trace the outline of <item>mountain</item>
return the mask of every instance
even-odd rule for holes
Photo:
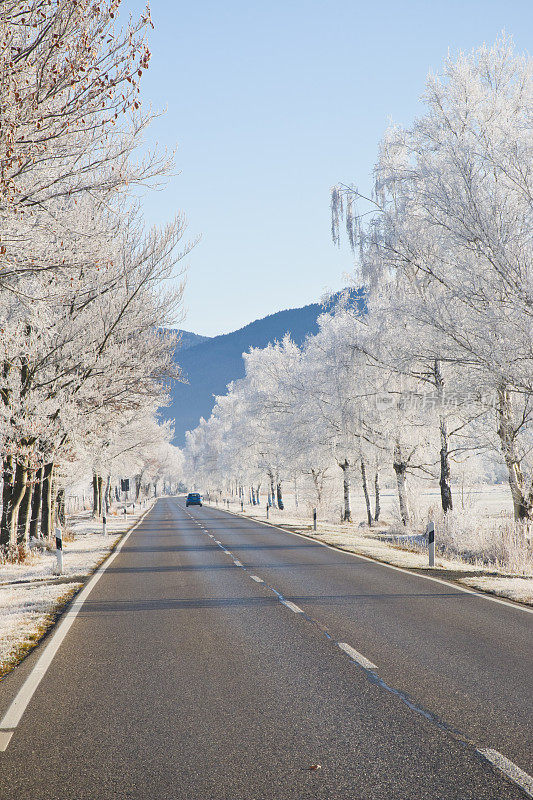
[[[188,333],[182,340],[185,345],[178,348],[175,355],[187,383],[174,383],[171,404],[162,410],[162,416],[167,419],[173,419],[175,424],[174,444],[181,446],[185,443],[185,432],[196,427],[201,417],[209,418],[214,404],[214,395],[224,394],[228,383],[245,376],[242,354],[252,347],[265,347],[269,342],[280,341],[287,332],[297,344],[302,344],[307,335],[318,332],[317,318],[325,309],[319,302],[302,307],[281,311],[253,322],[234,332],[209,338],[189,339],[197,335]],[[356,302],[362,302],[357,293]]]
[[[210,337],[204,336],[180,329],[171,329],[171,332],[180,334],[180,346],[179,344],[180,352],[191,347],[199,344],[210,339]]]

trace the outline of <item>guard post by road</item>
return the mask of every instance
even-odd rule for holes
[[[435,566],[435,527],[434,522],[430,521],[427,526],[426,535],[428,539],[429,557],[429,566]]]
[[[62,529],[60,525],[56,525],[55,529],[56,549],[56,557],[57,561],[56,566],[56,574],[62,574],[63,570],[63,554],[62,533]]]
[[[316,507],[314,508],[313,509],[313,530],[316,531],[317,529],[317,511]]]

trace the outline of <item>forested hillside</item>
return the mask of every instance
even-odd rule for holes
[[[171,405],[162,410],[166,418],[175,420],[175,444],[180,446],[184,444],[185,431],[194,429],[201,417],[208,418],[214,405],[214,396],[225,393],[228,382],[244,377],[244,365],[242,354],[252,347],[264,347],[270,342],[281,340],[288,331],[296,343],[301,344],[308,334],[317,334],[317,318],[324,309],[319,302],[302,307],[281,311],[253,322],[234,332],[214,337],[190,346],[186,337],[184,347],[178,348],[176,357],[187,383],[176,383],[173,388]]]

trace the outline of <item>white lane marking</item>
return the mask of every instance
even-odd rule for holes
[[[376,665],[369,660],[352,647],[346,643],[339,642],[337,643],[338,647],[348,654],[352,660],[356,661],[359,665],[369,670],[375,670],[377,669]]]
[[[234,559],[234,564],[239,567],[241,567],[244,565],[238,560]]]
[[[299,613],[302,614],[304,613],[302,609],[298,606],[290,601],[288,601],[283,599],[279,601],[287,607],[292,611],[295,613]]]
[[[531,797],[533,797],[533,777],[519,768],[519,767],[496,750],[488,748],[489,749],[478,749],[478,752],[502,772]]]
[[[264,581],[260,578],[258,576],[252,575],[251,574],[251,579],[258,583],[263,583]]]
[[[0,731],[0,752],[4,752],[7,748],[14,731]]]
[[[151,509],[148,509],[133,527],[126,534],[109,557],[97,570],[86,585],[76,597],[51,636],[41,655],[10,705],[0,723],[0,735],[2,735],[0,750],[5,750],[14,731],[21,719],[37,688],[53,660],[87,598],[103,574],[115,559],[131,535]]]
[[[330,545],[315,538],[298,532],[286,530],[272,523],[252,518],[247,521],[263,525],[277,530],[284,533],[306,539],[333,551],[342,553],[362,560],[372,564],[390,569],[415,577],[435,582],[462,592],[521,611],[528,613],[533,614],[533,609],[520,604],[511,602],[489,594],[480,592],[443,579],[423,574],[380,561],[354,552],[349,551]],[[240,515],[230,511],[224,511],[224,512],[243,519]]]

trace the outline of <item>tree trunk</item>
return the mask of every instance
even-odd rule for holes
[[[365,464],[363,459],[361,459],[361,469],[363,490],[366,504],[368,525],[371,526],[373,521],[372,518],[370,500],[367,483],[366,476],[366,471]]]
[[[376,470],[374,483],[375,495],[375,513],[374,517],[376,524],[379,520],[380,512],[380,499],[379,478],[379,474]]]
[[[56,497],[56,510],[57,520],[61,527],[64,527],[66,522],[65,507],[65,490],[62,488],[58,490]]]
[[[32,498],[31,509],[30,532],[30,537],[36,538],[40,538],[39,521],[41,513],[42,497],[42,487],[43,469],[41,466],[36,472]]]
[[[339,464],[343,472],[343,486],[344,500],[343,521],[348,522],[352,522],[350,502],[350,463],[346,460]]]
[[[284,510],[284,505],[282,495],[281,482],[277,482],[276,489],[277,505],[279,510]]]
[[[450,482],[450,469],[448,439],[447,424],[445,416],[442,412],[439,415],[439,423],[441,447],[440,452],[440,483],[442,509],[445,514],[449,511],[453,509],[452,494]],[[436,360],[434,366],[435,382],[438,396],[441,407],[444,399],[444,382],[441,371],[440,362]]]
[[[409,516],[406,489],[406,473],[407,465],[403,460],[400,446],[398,442],[394,447],[393,466],[396,476],[399,503],[401,520],[404,526],[407,526],[409,522]]]
[[[311,468],[311,473],[315,489],[317,496],[317,505],[320,505],[322,496],[322,487],[321,483],[319,479],[319,472]]]
[[[92,483],[93,497],[93,512],[92,516],[97,518],[98,514],[98,475],[95,473],[93,473]]]
[[[44,465],[43,473],[42,490],[41,523],[41,533],[43,538],[49,538],[52,534],[52,520],[53,504],[52,499],[53,463],[48,463]]]
[[[276,507],[275,492],[274,480],[274,476],[272,472],[268,472],[268,476],[270,481],[270,498],[271,498],[270,502],[273,507]]]
[[[260,488],[261,484],[258,484],[256,488],[256,496],[257,504],[259,507],[260,503]]]
[[[520,521],[531,519],[533,510],[533,496],[531,490],[526,496],[524,479],[521,467],[521,461],[516,442],[516,429],[513,423],[511,393],[504,385],[498,389],[498,415],[499,419],[498,434],[500,439],[502,451],[508,472],[508,477],[513,503],[515,520]]]
[[[12,495],[11,510],[9,515],[10,545],[14,547],[17,543],[17,532],[19,509],[26,492],[28,469],[26,461],[17,461]]]
[[[10,529],[9,525],[12,503],[14,476],[14,461],[13,456],[9,455],[3,459],[3,475],[2,514],[0,526],[0,546],[9,546],[10,540]]]
[[[33,495],[35,478],[35,470],[28,471],[28,475],[25,494],[20,505],[18,519],[17,542],[27,547],[28,545],[30,530],[32,499]]]
[[[98,475],[97,482],[97,490],[98,498],[97,496],[98,510],[98,515],[99,519],[102,515],[103,501],[103,480],[102,476]]]

